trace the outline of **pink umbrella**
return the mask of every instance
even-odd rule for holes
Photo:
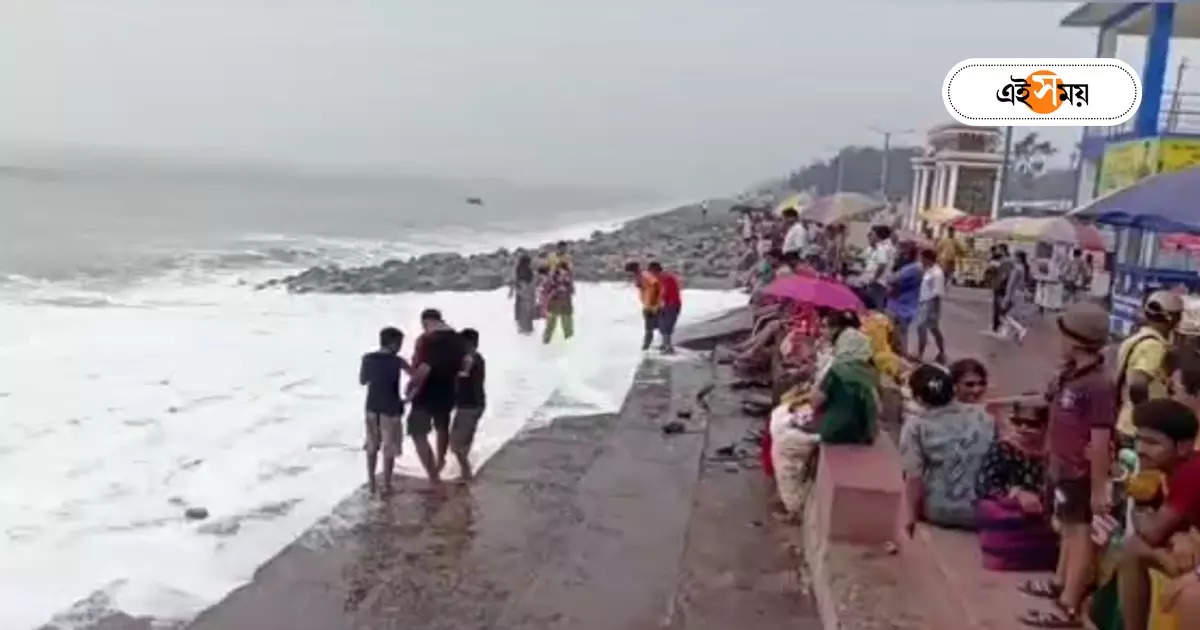
[[[763,291],[764,295],[822,307],[860,311],[864,308],[861,300],[848,286],[836,281],[822,279],[806,275],[792,274],[775,279]]]

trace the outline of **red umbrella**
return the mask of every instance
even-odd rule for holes
[[[1162,245],[1166,247],[1171,247],[1186,250],[1193,254],[1200,254],[1200,236],[1186,233],[1174,233],[1161,236]]]
[[[785,299],[820,307],[860,311],[864,308],[861,300],[849,287],[839,282],[822,279],[806,275],[790,274],[776,279],[763,290],[764,295]]]
[[[969,233],[978,230],[991,220],[987,217],[979,215],[967,215],[948,222],[946,225],[953,228],[957,231],[963,233]]]

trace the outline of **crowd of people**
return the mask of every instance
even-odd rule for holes
[[[382,495],[391,494],[395,460],[402,452],[405,430],[431,483],[439,484],[448,453],[455,455],[463,482],[472,478],[471,447],[486,405],[484,356],[479,351],[479,332],[472,328],[455,331],[436,309],[426,309],[420,316],[422,334],[417,338],[411,361],[399,356],[406,336],[400,329],[388,326],[379,332],[379,348],[362,356],[358,381],[366,388],[366,457],[369,493],[378,495],[377,479],[382,479]],[[565,340],[574,336],[573,301],[575,290],[568,244],[560,241],[535,271],[533,257],[525,252],[518,255],[508,295],[514,301],[514,319],[519,334],[533,334],[535,320],[545,320],[542,341],[549,345],[560,326]],[[641,348],[649,351],[656,333],[660,336],[662,354],[674,354],[673,335],[682,307],[682,287],[678,276],[665,270],[660,261],[650,261],[643,270],[641,262],[630,262],[626,268],[637,293],[645,325]],[[408,375],[408,383],[401,388],[401,375]],[[376,474],[382,454],[382,474]],[[429,441],[429,433],[436,435],[432,446]]]
[[[1049,628],[1091,627],[1133,630],[1158,630],[1160,618],[1170,617],[1178,630],[1200,627],[1200,434],[1200,320],[1184,321],[1184,299],[1170,291],[1155,291],[1144,302],[1141,326],[1110,353],[1109,312],[1082,297],[1090,280],[1078,251],[1064,268],[1065,310],[1056,319],[1061,348],[1061,367],[1042,395],[988,408],[984,398],[990,378],[985,364],[973,358],[950,360],[939,320],[948,285],[965,250],[952,232],[927,247],[899,238],[889,225],[872,226],[859,265],[845,242],[845,228],[801,222],[793,210],[777,216],[747,217],[743,222],[752,317],[751,333],[727,357],[743,387],[764,386],[771,391],[767,428],[761,435],[763,468],[775,481],[785,518],[799,515],[814,453],[822,445],[873,443],[883,423],[894,421],[904,477],[909,533],[919,523],[977,531],[986,569],[1053,572],[1050,579],[1024,581],[1021,591],[1054,603],[1052,612],[1031,610],[1019,616],[1024,625]],[[439,481],[448,453],[456,456],[463,478],[471,478],[470,446],[485,405],[485,366],[476,330],[455,331],[432,308],[421,314],[422,330],[410,362],[399,356],[405,335],[391,327],[380,332],[380,349],[363,356],[359,381],[367,386],[366,443],[369,489],[375,493],[378,453],[383,455],[383,492],[389,492],[393,461],[402,448],[404,411],[408,406],[407,433],[431,482]],[[532,334],[534,320],[545,319],[543,340],[549,344],[560,325],[567,339],[573,334],[571,261],[565,243],[535,269],[532,257],[520,255],[513,277],[514,316],[519,333]],[[1030,328],[1030,273],[1027,257],[1000,244],[992,249],[988,272],[994,333],[1021,342]],[[680,279],[656,261],[627,264],[644,323],[641,350],[649,350],[658,334],[661,353],[674,353],[672,334],[682,306]],[[791,274],[850,286],[864,307],[850,310],[777,297],[765,288]],[[884,418],[888,390],[907,398],[894,418]],[[929,337],[936,348],[931,362],[923,362]],[[916,327],[916,352],[908,352],[908,336]],[[411,375],[401,395],[400,373]]]
[[[749,276],[753,316],[752,333],[727,357],[744,384],[771,387],[768,429],[763,435],[763,467],[775,480],[784,514],[791,519],[801,510],[812,455],[821,445],[872,443],[884,418],[882,393],[890,384],[906,392],[898,438],[905,481],[909,532],[921,520],[934,526],[976,530],[986,569],[1053,572],[1050,579],[1023,582],[1021,591],[1053,603],[1052,610],[1020,613],[1020,622],[1031,627],[1091,627],[1128,630],[1200,628],[1200,463],[1197,418],[1200,404],[1200,321],[1181,327],[1184,300],[1175,292],[1155,291],[1145,300],[1141,326],[1111,353],[1108,312],[1086,297],[1091,280],[1090,263],[1078,250],[1062,265],[1063,311],[1055,320],[1061,341],[1061,368],[1042,395],[990,408],[983,399],[990,377],[984,363],[967,357],[950,363],[939,322],[947,284],[965,250],[951,232],[926,249],[911,241],[899,241],[889,226],[873,226],[858,274],[849,257],[831,262],[823,236],[832,232],[785,213],[778,219],[747,219],[743,236],[753,259]],[[992,334],[1012,340],[1011,351],[1019,352],[1037,305],[1035,276],[1025,252],[994,246],[986,275],[992,299]],[[775,299],[762,289],[789,274],[801,274],[851,284],[866,309],[846,311]],[[916,353],[907,352],[908,330],[917,328]],[[929,336],[937,349],[931,363],[923,363]]]

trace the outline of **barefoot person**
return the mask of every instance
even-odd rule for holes
[[[414,372],[407,389],[412,408],[408,417],[408,432],[431,482],[438,483],[448,448],[451,415],[455,402],[455,391],[457,376],[463,364],[465,349],[461,336],[443,321],[441,313],[435,309],[427,309],[421,313],[421,324],[425,331],[419,340],[414,355]],[[428,435],[431,430],[436,430],[436,458],[429,444]]]
[[[400,372],[411,372],[408,363],[398,355],[404,339],[402,331],[388,326],[379,332],[379,349],[365,354],[361,360],[359,382],[367,387],[365,412],[366,436],[364,447],[366,454],[369,492],[373,495],[377,492],[375,473],[378,455],[381,449],[383,453],[383,494],[390,493],[395,458],[400,454],[402,446],[403,416],[404,406],[400,396]]]
[[[661,348],[662,354],[674,354],[674,348],[672,342],[672,337],[682,307],[680,281],[676,275],[664,271],[662,265],[656,261],[648,264],[648,271],[656,278],[661,288],[661,296],[662,306],[658,321],[660,334],[662,338]]]
[[[484,357],[478,352],[479,334],[475,329],[468,328],[461,331],[466,353],[462,368],[457,376],[455,403],[455,411],[450,431],[450,447],[460,465],[461,479],[465,481],[472,478],[473,470],[469,460],[469,455],[480,418],[484,413],[486,404],[485,385],[486,367]]]
[[[659,329],[659,319],[662,306],[662,298],[661,285],[656,277],[647,271],[643,271],[639,262],[634,261],[628,263],[625,268],[634,285],[638,289],[639,297],[641,303],[644,323],[644,332],[642,346],[643,351],[649,350],[653,341],[654,333]]]
[[[561,321],[564,339],[569,340],[573,337],[574,331],[573,306],[574,286],[572,274],[569,264],[565,262],[559,262],[557,267],[552,272],[546,285],[546,319],[543,337],[543,344],[549,344],[552,340],[557,326]]]

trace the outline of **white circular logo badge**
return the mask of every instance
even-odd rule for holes
[[[943,83],[943,99],[948,112],[958,121],[966,125],[987,126],[1115,126],[1128,121],[1137,111],[1142,95],[1140,77],[1129,65],[1119,59],[1101,58],[1064,58],[1042,59],[1014,58],[980,58],[962,61],[950,70]]]

